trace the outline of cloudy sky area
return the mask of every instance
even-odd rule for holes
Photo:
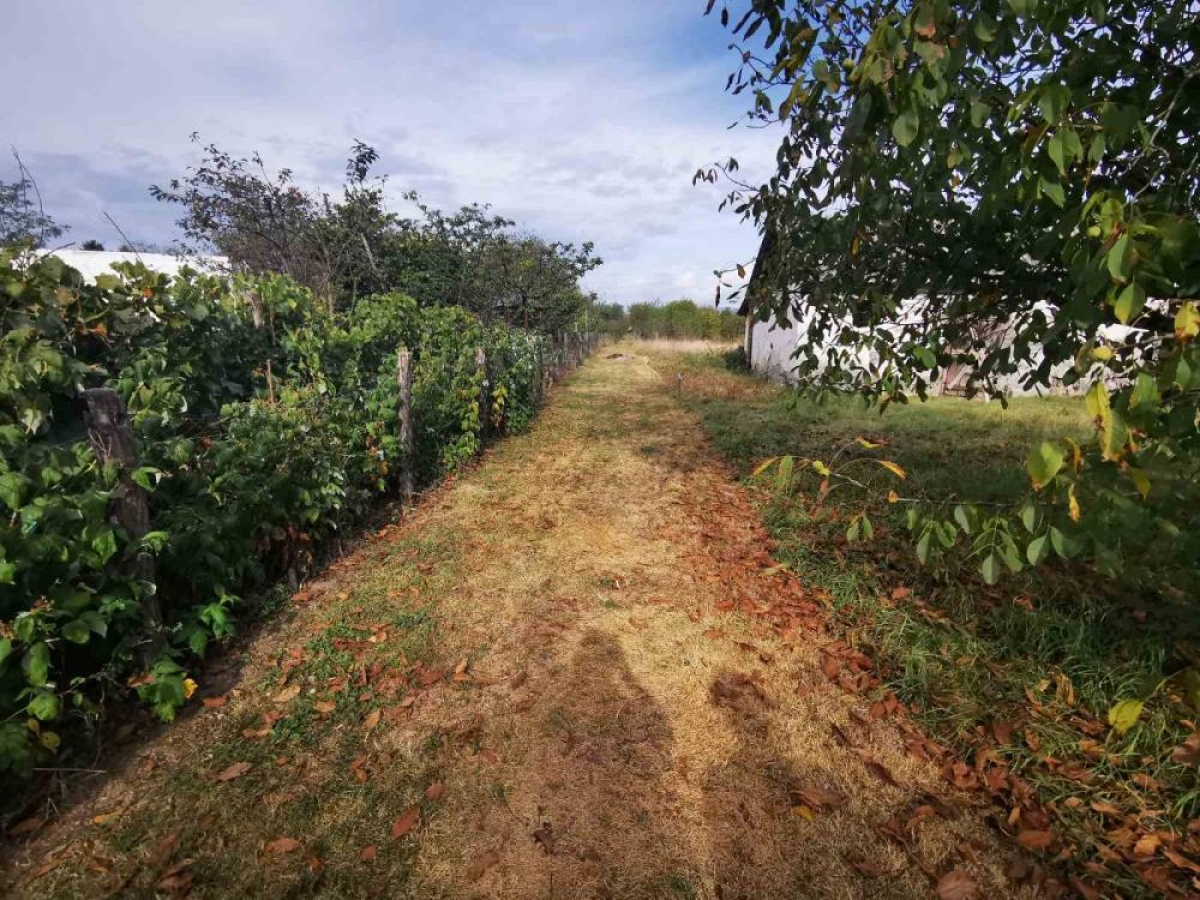
[[[331,187],[340,183],[348,148],[356,137],[376,147],[395,195],[412,188],[443,209],[479,200],[549,239],[593,240],[606,264],[589,277],[589,286],[611,301],[711,297],[714,270],[752,257],[758,240],[752,226],[716,209],[722,189],[690,184],[698,166],[734,155],[749,173],[762,173],[774,155],[777,133],[730,126],[745,106],[722,91],[734,59],[719,23],[702,15],[705,0],[507,0],[306,0],[241,2],[176,0],[14,0],[5,6],[6,31],[23,36],[0,55],[0,74],[10,89],[0,110],[0,140],[17,147],[39,183],[48,210],[76,242],[95,237],[111,248],[121,242],[102,214],[109,213],[134,240],[170,243],[178,210],[152,200],[147,192],[199,160],[191,133],[242,155],[258,149],[272,166],[290,166],[305,185]],[[12,180],[14,167],[1,160],[0,178]]]

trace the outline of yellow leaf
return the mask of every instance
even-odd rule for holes
[[[824,477],[829,477],[831,473],[828,467],[820,460],[814,460],[811,465],[814,470]]]
[[[869,440],[863,436],[858,436],[856,440],[860,445],[867,449],[875,449],[884,445],[882,443]]]
[[[875,460],[879,465],[896,475],[896,476],[902,480],[907,479],[907,474],[901,466],[894,462],[886,460]]]
[[[762,462],[752,471],[751,476],[756,477],[760,475],[768,469],[772,465],[778,461],[779,457],[777,455],[776,457],[772,457]]]
[[[1080,521],[1081,515],[1081,508],[1076,496],[1075,485],[1072,485],[1069,490],[1068,496],[1069,512],[1070,518],[1076,522]]]
[[[802,804],[792,808],[793,814],[797,815],[809,821],[813,821],[815,817],[813,811],[807,806]]]
[[[1188,301],[1182,305],[1175,319],[1175,335],[1178,341],[1185,342],[1196,337],[1200,332],[1200,308],[1195,301]]]
[[[1151,488],[1151,483],[1147,475],[1142,470],[1131,467],[1127,468],[1127,474],[1143,499],[1147,498]]]
[[[888,503],[895,503],[900,501],[900,497],[895,490],[889,490],[887,497]]]
[[[190,699],[198,688],[197,682],[190,678],[185,678],[183,684],[185,696],[186,699]]]
[[[1128,699],[1117,702],[1108,712],[1108,721],[1111,727],[1120,735],[1127,733],[1138,721],[1144,706],[1142,700]]]

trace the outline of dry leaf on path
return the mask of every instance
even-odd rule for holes
[[[150,869],[157,870],[166,865],[178,847],[181,835],[178,831],[161,839],[154,847],[151,852],[147,863]]]
[[[15,825],[8,831],[6,836],[10,837],[14,837],[35,832],[42,828],[48,822],[47,818],[39,816],[33,816],[25,819]]]
[[[376,858],[378,854],[378,845],[369,845],[362,850],[358,857],[359,861],[365,863],[373,862]]]
[[[1038,830],[1026,830],[1018,833],[1017,838],[1018,843],[1029,849],[1044,849],[1050,846],[1054,841],[1054,835],[1052,831]]]
[[[486,871],[499,862],[499,855],[493,851],[488,851],[474,858],[467,868],[467,878],[472,881],[478,880]]]
[[[976,896],[977,884],[968,874],[961,869],[956,868],[945,875],[939,880],[936,888],[939,900],[970,900]]]
[[[300,685],[292,685],[275,695],[274,700],[280,703],[286,703],[296,698],[299,694],[301,690]]]
[[[238,762],[231,765],[217,775],[216,780],[219,782],[228,782],[241,777],[249,772],[253,767],[252,763],[244,762]]]
[[[417,804],[408,808],[397,817],[392,826],[392,838],[397,839],[402,838],[410,832],[418,822],[420,814],[420,808]]]
[[[270,853],[278,853],[280,854],[293,852],[302,846],[302,842],[296,839],[289,837],[281,837],[265,845],[264,851]]]
[[[439,781],[430,785],[426,790],[424,794],[425,798],[430,801],[435,801],[441,798],[445,791],[445,786],[443,782]]]

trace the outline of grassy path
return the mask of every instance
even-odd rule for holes
[[[431,495],[404,523],[387,527],[304,589],[229,667],[200,686],[206,706],[129,755],[97,790],[11,855],[0,893],[16,897],[452,897],[621,898],[930,897],[948,871],[977,882],[979,897],[1007,896],[1006,856],[970,798],[949,793],[942,775],[909,750],[893,720],[871,720],[864,700],[835,688],[822,671],[821,603],[771,564],[768,540],[745,493],[638,349],[607,348],[562,386],[530,433],[504,441],[475,469]]]

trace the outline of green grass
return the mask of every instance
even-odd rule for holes
[[[834,490],[822,504],[816,500],[820,475],[799,469],[793,493],[763,492],[763,519],[777,546],[776,556],[827,600],[835,628],[878,660],[888,689],[916,708],[915,717],[928,732],[968,757],[990,739],[992,724],[1013,725],[1012,738],[996,748],[999,759],[1036,786],[1043,801],[1054,805],[1059,824],[1079,843],[1078,859],[1090,859],[1100,824],[1088,805],[1101,799],[1131,812],[1151,810],[1141,825],[1183,832],[1200,810],[1196,770],[1170,761],[1170,752],[1191,733],[1184,721],[1199,716],[1183,681],[1196,673],[1200,619],[1188,592],[1161,588],[1162,583],[1194,586],[1195,564],[1184,557],[1166,560],[1161,572],[1132,567],[1123,578],[1104,578],[1081,564],[1042,565],[988,587],[978,575],[975,562],[953,553],[926,568],[917,562],[900,503],[881,512],[871,542],[846,542],[846,520],[862,508],[862,496]],[[888,442],[882,453],[908,470],[903,493],[936,501],[1014,502],[1029,486],[1023,463],[1031,443],[1054,436],[1086,437],[1091,429],[1081,400],[1063,397],[1014,399],[1009,406],[943,397],[879,412],[847,397],[819,403],[726,370],[716,353],[659,358],[660,371],[686,375],[682,403],[699,416],[714,445],[747,477],[761,461],[776,456],[829,460],[859,436]],[[1105,727],[1105,712],[1120,699],[1149,698],[1141,721],[1123,738]],[[1131,895],[1147,891],[1130,868],[1117,864],[1109,873],[1110,887]],[[864,462],[881,494],[888,487],[888,474]],[[1086,773],[1086,783],[1060,774],[1074,766]],[[893,602],[892,589],[910,587],[912,595]],[[1043,708],[1034,712],[1031,695]]]

